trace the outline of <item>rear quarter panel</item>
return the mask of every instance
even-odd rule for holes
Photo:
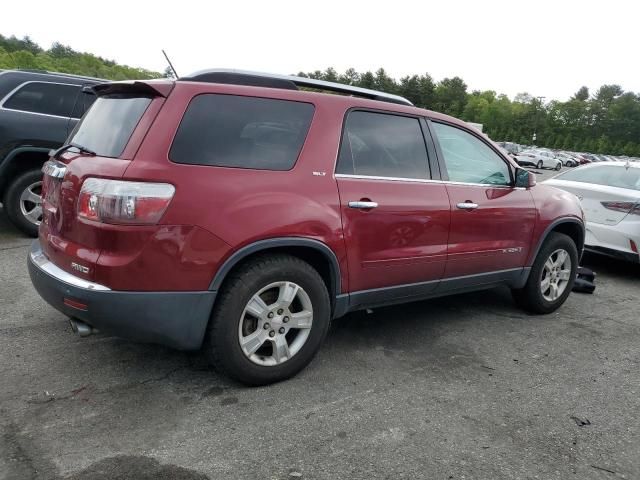
[[[173,138],[189,102],[195,95],[203,93],[223,93],[276,98],[301,101],[300,93],[283,90],[269,90],[267,95],[259,88],[184,82],[176,85],[126,173],[124,178],[172,183],[177,189],[161,224],[195,226],[208,232],[218,240],[209,247],[205,244],[198,245],[200,249],[217,248],[215,254],[202,256],[207,265],[210,281],[223,261],[239,249],[258,240],[280,237],[303,237],[318,240],[331,248],[338,259],[341,269],[341,283],[343,292],[348,290],[348,278],[337,187],[333,174],[333,170],[339,142],[343,111],[342,102],[315,102],[315,112],[307,138],[295,166],[289,171],[275,171],[179,164],[169,161],[168,154]],[[185,244],[179,248],[191,248]],[[226,251],[221,253],[222,245]]]

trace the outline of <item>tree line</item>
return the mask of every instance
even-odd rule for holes
[[[484,130],[492,139],[568,150],[619,155],[640,156],[640,95],[624,91],[620,85],[603,85],[592,94],[587,87],[582,87],[566,102],[554,100],[544,103],[541,98],[525,93],[518,94],[513,100],[492,90],[469,92],[466,83],[459,77],[445,78],[437,82],[428,74],[406,76],[397,80],[388,75],[383,68],[361,73],[351,68],[340,74],[333,67],[323,71],[301,72],[297,75],[393,93],[405,97],[417,106],[445,113],[472,122],[483,124]],[[46,51],[27,36],[21,39],[0,35],[0,69],[29,69],[55,71],[115,80],[156,78],[170,75],[168,68],[164,73],[126,66],[88,53],[79,52],[57,42]]]
[[[27,36],[19,40],[16,36],[6,37],[0,34],[0,69],[22,69],[43,70],[87,76],[113,80],[142,79],[159,78],[162,74],[144,69],[120,65],[113,61],[90,54],[76,51],[69,47],[56,42],[47,50],[42,48]]]
[[[618,85],[603,85],[592,94],[583,86],[566,102],[555,100],[545,103],[539,98],[526,93],[518,94],[513,100],[492,90],[468,92],[467,84],[459,77],[445,78],[437,82],[428,74],[406,76],[396,80],[388,75],[383,68],[362,73],[351,68],[340,74],[333,67],[323,71],[301,72],[297,75],[318,79],[343,83],[359,87],[384,91],[405,97],[417,106],[448,114],[466,121],[483,124],[484,132],[495,141],[510,141],[522,144],[574,151],[617,155],[640,156],[640,95],[632,92],[626,92]]]

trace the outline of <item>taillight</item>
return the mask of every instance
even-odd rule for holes
[[[622,201],[614,202],[616,201],[610,202],[605,201],[600,203],[606,208],[610,210],[616,211],[628,214],[640,215],[640,203],[632,202],[626,202]]]
[[[86,219],[105,223],[120,224],[154,224],[159,221],[169,204],[175,192],[174,186],[169,184],[126,181],[95,178],[87,178],[82,185],[78,201],[78,217]]]

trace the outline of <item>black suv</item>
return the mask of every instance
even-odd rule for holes
[[[40,197],[41,185],[41,169],[51,149],[60,147],[79,119],[96,98],[89,87],[105,81],[100,79],[40,71],[6,70],[0,72],[0,200],[11,222],[28,235],[36,236],[42,213]]]

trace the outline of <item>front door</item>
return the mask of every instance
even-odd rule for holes
[[[529,190],[513,187],[511,168],[505,159],[480,137],[461,127],[442,123],[430,122],[439,146],[441,166],[448,176],[446,186],[451,205],[451,227],[448,245],[448,259],[444,278],[450,278],[519,269],[524,266],[528,255],[537,213]]]
[[[370,291],[365,303],[376,303],[378,294],[381,302],[385,299],[423,294],[436,287],[444,272],[450,216],[450,207],[445,185],[440,182],[432,182],[422,122],[418,118],[378,112],[356,110],[349,113],[346,120],[336,173],[341,205],[341,212],[347,252],[349,275],[349,291],[354,292]],[[357,302],[357,295],[351,299]]]

